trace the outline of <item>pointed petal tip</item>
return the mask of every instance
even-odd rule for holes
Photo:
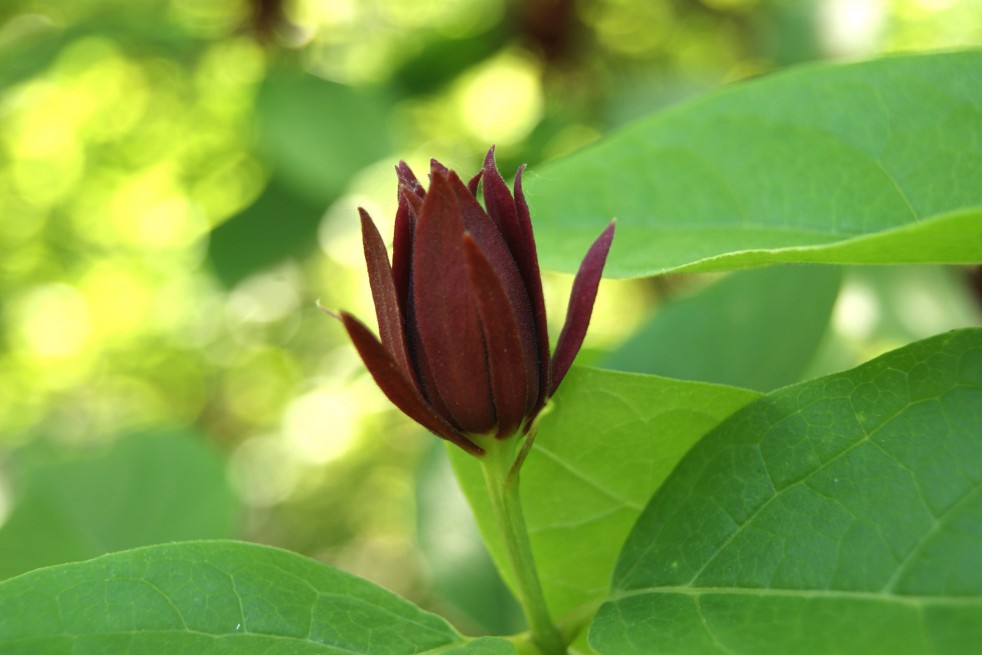
[[[484,174],[484,170],[482,169],[473,177],[468,181],[467,186],[472,195],[476,198],[478,193],[478,187]]]
[[[425,190],[414,173],[405,161],[401,160],[395,168],[399,184],[397,193],[401,196],[403,189],[407,189],[417,196],[422,197],[425,195]]]
[[[438,174],[444,176],[448,175],[451,172],[450,169],[434,158],[430,160],[430,173],[432,178],[434,174]]]
[[[528,207],[524,196],[524,192],[522,182],[523,174],[527,167],[524,163],[517,169],[515,176],[513,186],[513,193],[516,204],[518,206],[527,214],[528,212]]]
[[[352,323],[361,323],[355,316],[344,310],[339,310],[335,315],[332,311],[333,316],[334,315],[346,325],[346,326]]]
[[[595,242],[595,245],[602,241],[606,243],[606,249],[609,250],[617,224],[617,219],[613,218],[608,224],[604,230]]]
[[[461,436],[459,440],[453,439],[447,439],[450,441],[472,455],[478,457],[483,457],[485,454],[485,450],[465,437],[466,436]]]
[[[338,320],[342,320],[341,314],[344,312],[336,312],[327,308],[321,303],[320,299],[315,300],[315,305],[318,310],[331,317]]]
[[[553,395],[568,371],[581,347],[589,325],[599,284],[613,237],[617,219],[611,221],[590,247],[582,262],[573,284],[565,323],[560,334],[551,363],[550,388],[547,396]]]

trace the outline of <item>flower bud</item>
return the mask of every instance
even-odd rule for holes
[[[586,334],[601,274],[613,236],[613,221],[590,248],[574,281],[566,319],[554,356],[550,356],[542,285],[530,217],[521,186],[522,167],[515,176],[514,198],[495,167],[492,147],[480,172],[466,184],[457,175],[434,160],[431,164],[429,190],[425,190],[404,161],[396,169],[399,180],[399,208],[396,216],[391,267],[382,238],[368,213],[360,209],[365,254],[381,339],[350,314],[341,311],[340,317],[359,354],[382,391],[403,412],[429,430],[478,456],[484,452],[467,436],[493,434],[502,439],[526,430],[565,376]],[[483,193],[484,207],[476,199],[479,184]]]

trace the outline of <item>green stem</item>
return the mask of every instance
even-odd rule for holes
[[[519,474],[520,462],[516,462],[515,438],[500,440],[492,438],[481,442],[486,451],[485,456],[480,459],[492,508],[506,547],[520,602],[528,622],[531,639],[543,655],[563,655],[567,654],[566,645],[550,616],[536,569],[519,496]]]

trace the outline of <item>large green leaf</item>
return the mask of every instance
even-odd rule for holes
[[[24,453],[14,459],[10,468],[18,479],[13,510],[0,529],[0,579],[41,567],[94,557],[112,551],[176,540],[227,538],[235,535],[240,516],[240,504],[227,483],[224,458],[202,435],[182,429],[162,429],[121,438],[105,451],[60,461],[48,456]],[[34,461],[29,467],[24,460]]]
[[[759,396],[750,390],[594,369],[574,368],[552,401],[551,411],[543,417],[536,441],[522,471],[521,492],[532,545],[549,606],[556,618],[604,598],[617,553],[643,506],[691,445],[731,413]],[[500,570],[510,579],[503,546],[487,501],[482,474],[476,460],[453,446],[450,451],[454,468]]]
[[[574,155],[545,166],[528,177],[527,190],[544,266],[572,272],[590,243],[612,217],[618,218],[618,232],[605,273],[614,276],[642,276],[673,270],[724,270],[780,262],[872,263],[982,262],[982,50],[887,58],[858,64],[809,66],[737,85],[643,120]]]
[[[721,383],[767,391],[799,381],[812,361],[825,333],[841,282],[841,268],[835,267],[800,266],[781,266],[736,273],[691,296],[658,307],[653,317],[625,343],[602,361],[604,368],[662,375],[667,377]]]
[[[693,653],[759,654],[776,653],[982,653],[982,329],[955,331],[894,351],[856,369],[773,392],[738,412],[692,449],[648,505],[623,549],[613,579],[612,597],[600,610],[590,631],[591,645],[604,655]]]
[[[212,541],[169,544],[111,554],[90,561],[41,569],[0,584],[0,651],[5,655],[108,655],[135,653],[270,655],[337,654],[389,655],[446,652],[503,655],[516,652],[510,643],[501,639],[482,639],[471,643],[439,618],[370,583],[304,557],[268,547],[235,542]]]

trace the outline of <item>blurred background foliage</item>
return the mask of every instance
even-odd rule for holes
[[[722,84],[810,60],[982,43],[981,0],[196,0],[4,0],[0,11],[0,576],[141,544],[188,538],[236,537],[289,548],[365,576],[442,613],[467,632],[518,630],[520,619],[487,560],[436,440],[390,409],[335,323],[316,310],[316,301],[369,318],[373,312],[362,261],[356,207],[366,206],[385,234],[391,231],[396,186],[392,166],[401,158],[421,172],[432,155],[465,172],[476,171],[486,147],[495,142],[503,174],[568,153],[631,119]],[[958,269],[802,269],[603,283],[584,359],[616,367],[767,389],[853,365],[889,348],[959,325],[979,324],[979,275]],[[546,280],[551,322],[561,320],[570,279],[550,274]]]

